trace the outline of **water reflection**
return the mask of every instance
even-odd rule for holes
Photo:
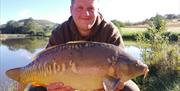
[[[128,45],[125,47],[125,51],[132,55],[134,57],[142,61],[143,61],[142,57],[140,56],[141,54],[141,49],[136,46],[132,45]]]
[[[2,41],[0,41],[0,73],[0,91],[17,91],[15,83],[15,81],[13,81],[10,79],[5,75],[5,71],[9,69],[23,66],[31,62],[31,60],[33,57],[34,56],[42,50],[43,50],[47,43],[48,39],[46,38],[28,38],[24,39],[10,39]]]
[[[20,49],[24,49],[32,53],[36,51],[36,49],[41,47],[45,47],[46,43],[47,45],[48,38],[40,37],[35,37],[37,38],[32,38],[18,39],[8,39],[1,42],[3,46],[4,45],[7,46],[10,51],[15,51]]]
[[[44,49],[47,43],[48,39],[46,38],[27,38],[25,39],[12,39],[1,41],[0,46],[0,74],[0,91],[16,91],[16,83],[10,79],[5,75],[5,71],[12,68],[20,67],[24,66],[32,61],[31,59],[38,53]],[[128,52],[133,56],[139,59],[140,59],[140,51],[138,47],[130,45],[127,45],[125,49]]]

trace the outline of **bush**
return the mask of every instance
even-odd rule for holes
[[[148,64],[150,71],[148,77],[145,79],[139,78],[135,79],[135,81],[139,86],[142,91],[179,91],[180,85],[180,80],[179,75],[180,75],[178,67],[179,57],[179,52],[178,45],[174,45],[170,44],[169,43],[168,39],[175,40],[176,40],[177,37],[176,34],[167,33],[166,34],[164,29],[166,29],[164,23],[163,25],[163,20],[158,20],[162,18],[157,18],[155,17],[154,21],[159,21],[159,23],[157,22],[150,23],[153,25],[150,25],[148,32],[141,34],[139,34],[138,39],[139,45],[145,44],[149,46],[146,46],[144,50],[142,50],[142,57],[147,64]]]
[[[169,40],[169,41],[173,41],[177,42],[179,39],[178,38],[179,34],[169,32],[166,32],[162,34],[167,37]]]

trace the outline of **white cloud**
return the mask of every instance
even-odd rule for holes
[[[21,18],[27,18],[32,17],[32,13],[31,10],[27,9],[24,9],[17,15]]]
[[[45,19],[51,21],[55,23],[61,23],[67,20],[68,20],[68,19],[70,15],[69,11],[64,11],[63,13],[57,10],[54,10],[53,12],[45,14],[46,15],[41,15],[41,17],[37,16],[39,17],[34,17],[32,18],[41,19]]]
[[[157,13],[162,15],[167,14],[180,14],[180,0],[100,0],[103,2],[100,2],[100,9],[105,17],[109,19],[118,19],[124,21],[128,21],[132,22],[141,21],[147,18],[149,18],[156,15]]]

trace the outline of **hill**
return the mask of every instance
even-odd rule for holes
[[[26,23],[32,20],[39,24],[39,25],[44,26],[53,26],[57,23],[50,22],[52,21],[44,20],[35,20],[31,18],[26,19],[20,20],[17,22],[22,23]]]
[[[58,24],[47,20],[36,20],[32,18],[27,18],[29,19],[24,19],[17,21],[11,20],[7,22],[7,24],[0,25],[0,33],[7,34],[24,34],[39,35],[43,35],[49,33],[56,27],[57,27]]]
[[[169,27],[180,27],[180,13],[179,15],[171,14],[167,14],[163,16],[158,14],[156,16],[158,16],[166,20],[166,26]],[[152,21],[155,16],[150,18],[149,19],[145,19],[144,21],[134,23],[130,23],[126,24],[125,22],[126,27],[132,27],[139,28],[143,28],[147,27],[149,22]]]

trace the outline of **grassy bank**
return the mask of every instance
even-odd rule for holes
[[[0,40],[3,40],[15,38],[24,38],[30,36],[27,34],[0,34]]]
[[[37,36],[26,34],[0,34],[0,40],[13,39],[19,38],[23,38],[36,37],[50,37],[51,33],[46,34],[48,35],[41,36]]]
[[[121,31],[123,32],[121,32],[123,36],[129,36],[135,34],[141,33],[147,31],[146,28],[121,28]],[[167,32],[175,33],[176,34],[180,34],[180,27],[168,27],[167,30]]]
[[[127,40],[125,39],[131,40],[135,40],[137,36],[137,34],[142,33],[147,31],[147,29],[145,28],[121,28],[121,33],[124,39]],[[168,27],[166,32],[166,36],[167,34],[168,36],[171,40],[174,40],[175,37],[176,41],[180,35],[180,27]]]
[[[122,34],[124,36],[129,36],[134,34],[141,33],[146,31],[146,28],[121,28]]]
[[[135,40],[137,36],[135,36],[139,33],[142,33],[148,30],[145,28],[138,28],[132,27],[134,28],[130,28],[126,27],[128,28],[121,28],[121,33],[124,39],[127,40],[127,39],[130,40]],[[31,35],[25,34],[0,34],[0,40],[2,40],[14,38],[23,38],[28,37]],[[180,27],[168,27],[167,30],[167,32],[171,33],[169,34],[174,34],[173,37],[177,35],[179,36],[180,34]],[[52,34],[50,32],[45,35],[47,37],[48,37]]]

